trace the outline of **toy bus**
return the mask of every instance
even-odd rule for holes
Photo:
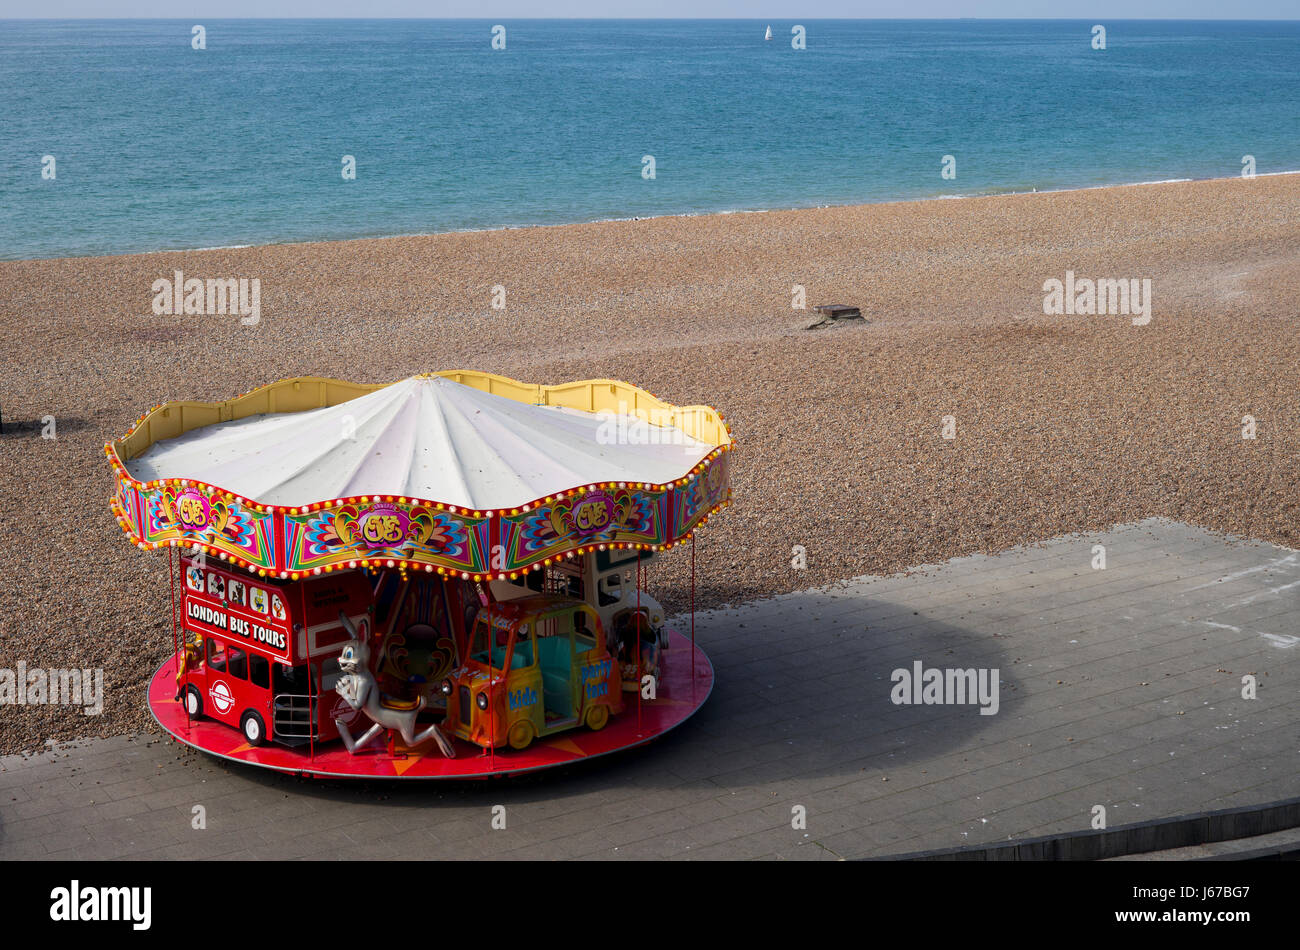
[[[178,678],[178,695],[190,717],[205,716],[241,730],[250,746],[258,746],[269,740],[292,746],[338,738],[335,717],[351,724],[359,714],[332,690],[339,675],[338,656],[350,636],[339,619],[341,609],[359,630],[370,631],[374,594],[368,581],[357,571],[330,573],[295,582],[282,582],[236,574],[191,556],[182,557],[183,576],[182,621],[187,660]]]

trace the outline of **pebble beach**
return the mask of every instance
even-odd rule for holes
[[[630,381],[675,404],[709,403],[725,415],[740,446],[732,458],[735,503],[698,534],[696,606],[707,609],[1158,516],[1296,549],[1300,535],[1300,175],[1284,175],[947,200],[641,220],[335,242],[0,263],[0,538],[6,571],[0,587],[0,666],[104,668],[105,711],[91,718],[68,708],[0,705],[0,754],[40,748],[46,741],[154,730],[144,703],[146,681],[172,648],[166,554],[140,552],[126,541],[107,509],[113,479],[101,449],[151,406],[173,399],[220,400],[281,378],[308,374],[379,383],[438,369],[481,369],[541,384],[604,376]],[[260,280],[260,320],[250,327],[233,315],[154,315],[152,283],[179,270],[187,276]],[[1066,279],[1150,280],[1150,321],[1137,326],[1128,314],[1044,314],[1045,281]],[[657,560],[649,587],[673,612],[690,605],[688,547]],[[859,306],[866,319],[810,330],[818,303]],[[796,546],[805,551],[806,567],[791,566]]]

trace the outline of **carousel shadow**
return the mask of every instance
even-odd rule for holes
[[[699,619],[696,632],[715,669],[715,690],[699,712],[674,730],[644,745],[543,770],[484,779],[445,779],[433,781],[304,779],[232,763],[229,767],[257,784],[340,803],[386,803],[393,807],[527,803],[607,793],[613,798],[629,790],[716,789],[719,793],[789,779],[877,774],[907,763],[927,763],[967,744],[999,716],[1016,716],[1017,694],[1003,640],[995,630],[963,627],[929,619],[911,606],[876,599],[862,602],[862,616],[870,615],[869,628],[852,613],[840,613],[834,624],[809,621],[803,626],[774,624],[773,617],[790,615],[789,607],[766,611],[762,604]],[[997,714],[981,716],[977,698],[964,704],[895,704],[894,670],[914,672],[917,661],[925,668],[1001,671]]]

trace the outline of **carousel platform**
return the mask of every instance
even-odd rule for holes
[[[392,753],[380,740],[351,755],[338,740],[316,747],[290,747],[271,742],[255,747],[248,744],[239,730],[207,718],[189,719],[182,704],[175,700],[175,658],[171,658],[154,674],[149,687],[149,708],[156,722],[179,742],[220,758],[296,775],[329,778],[394,779],[473,779],[536,771],[601,756],[642,745],[674,729],[701,708],[713,689],[714,673],[707,656],[685,636],[672,629],[655,700],[640,700],[635,693],[624,693],[625,711],[598,732],[580,727],[535,740],[526,750],[499,749],[489,753],[475,745],[452,738],[457,758],[446,759],[432,740],[408,750],[398,741]]]

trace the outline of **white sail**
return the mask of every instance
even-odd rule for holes
[[[765,40],[770,41],[772,38],[772,33],[770,25],[768,25],[766,31]]]

